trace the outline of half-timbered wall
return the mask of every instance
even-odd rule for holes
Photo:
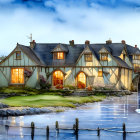
[[[36,66],[36,65],[29,57],[28,58],[26,54],[22,52],[23,51],[19,49],[21,48],[16,48],[15,52],[16,51],[21,51],[21,60],[17,60],[16,58],[16,54],[14,51],[9,58],[5,60],[1,65],[0,63],[0,66],[17,66],[15,67],[20,66]]]
[[[28,57],[20,48],[16,47],[16,48],[9,56],[4,62],[0,64],[0,87],[5,87],[11,84],[11,68],[27,68],[33,72],[31,77],[29,78],[25,78],[25,86],[27,86],[35,88],[38,80],[37,78],[38,72],[35,62]],[[16,59],[16,51],[21,51],[21,58],[20,60]]]

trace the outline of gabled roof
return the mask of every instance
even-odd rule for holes
[[[63,51],[64,52],[68,52],[68,50],[67,45],[59,43],[52,51],[53,52]]]
[[[46,44],[36,43],[36,45],[33,51],[34,51],[34,52],[40,60],[42,60],[45,65],[49,66],[53,65],[53,56],[52,52],[54,49],[59,43],[50,44]],[[66,46],[68,50],[68,53],[66,55],[65,63],[62,63],[62,65],[67,66],[65,65],[71,66],[75,65],[76,62],[79,56],[82,52],[84,48],[84,45],[78,45],[74,46],[74,47],[69,45],[63,44],[63,46]]]
[[[59,48],[58,50],[60,50],[66,52],[65,60],[58,60],[63,62],[58,64],[60,66],[75,66],[77,61],[79,57],[82,53],[86,47],[88,45],[82,44],[76,44],[73,46],[68,45],[70,44],[56,43],[36,43],[34,48],[32,49],[28,46],[26,46],[18,44],[18,48],[19,46],[23,52],[29,56],[35,63],[42,66],[42,65],[47,66],[53,66],[54,64],[53,57],[53,53],[51,52],[55,52],[57,51],[57,48]],[[99,51],[103,48],[105,48],[116,62],[122,67],[131,68],[120,58],[119,57],[124,49],[125,49],[129,58],[131,58],[130,56],[133,54],[140,53],[140,51],[139,49],[126,44],[118,43],[112,43],[110,44],[89,44],[88,46],[91,51],[98,61],[100,61],[100,55]],[[131,61],[133,60],[131,59],[130,59]]]
[[[86,46],[85,44],[76,44],[73,46],[68,45],[70,44],[52,43],[43,43],[45,44],[40,43],[36,43],[35,48],[33,50],[36,55],[46,66],[50,66],[53,65],[53,56],[52,52],[55,51],[55,48],[60,47],[64,52],[68,52],[66,54],[66,58],[64,62],[59,64],[59,65],[70,66],[74,66],[76,63],[81,53],[82,53]],[[100,61],[100,56],[99,51],[103,48],[105,48],[116,60],[122,67],[131,68],[124,62],[119,57],[125,48],[128,54],[128,58],[129,56],[129,55],[136,52],[137,51],[139,51],[139,49],[126,44],[127,45],[120,43],[112,43],[110,44],[89,44],[88,46],[89,48],[96,57],[98,61],[99,59]]]
[[[128,64],[119,57],[115,56],[114,57],[117,61],[121,67],[125,67],[131,69],[132,69]]]
[[[30,47],[19,44],[17,44],[17,48],[18,46],[26,55],[38,65],[44,65],[34,52],[33,50],[32,52],[32,49]]]

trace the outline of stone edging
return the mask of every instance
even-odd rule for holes
[[[51,113],[52,111],[48,109],[44,108],[26,108],[28,109],[17,110],[19,109],[14,110],[10,109],[0,109],[0,116],[4,117],[9,116],[17,116],[30,115],[44,113]]]

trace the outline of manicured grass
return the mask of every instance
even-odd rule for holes
[[[51,95],[41,94],[43,95],[39,95],[23,96],[16,96],[3,99],[0,100],[0,102],[7,104],[14,107],[21,107],[19,106],[26,107],[46,107],[50,106],[54,107],[61,106],[66,107],[70,107],[74,108],[76,103],[80,104],[92,102],[98,101],[102,101],[107,96],[95,96],[81,97],[69,96],[65,97],[57,95]]]

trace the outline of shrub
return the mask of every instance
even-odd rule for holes
[[[48,91],[51,87],[51,85],[48,81],[46,84],[46,88]]]
[[[68,88],[69,90],[73,90],[77,89],[77,87],[72,85],[65,85],[65,88]]]
[[[61,84],[59,84],[54,87],[57,89],[63,89],[63,85]]]
[[[88,86],[87,89],[88,91],[92,91],[92,86]]]
[[[44,89],[46,88],[46,80],[43,75],[40,75],[39,78],[40,79],[39,83],[41,88]]]

